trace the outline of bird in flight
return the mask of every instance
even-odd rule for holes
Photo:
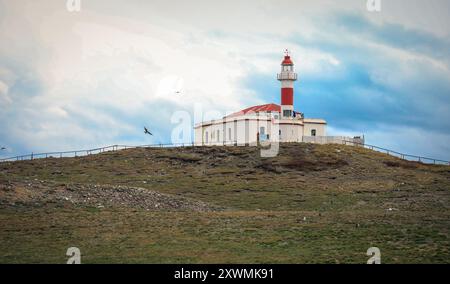
[[[0,150],[6,150],[6,148],[5,147],[1,147]]]
[[[145,126],[144,129],[144,134],[148,134],[152,136],[153,136],[153,135]]]

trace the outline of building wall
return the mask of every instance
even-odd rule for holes
[[[235,144],[240,145],[244,145],[248,144],[252,142],[256,142],[256,123],[248,120],[239,120],[235,121],[231,120],[220,123],[204,126],[202,131],[202,127],[196,128],[195,133],[195,144],[216,145],[233,145]]]
[[[210,134],[211,143],[215,145],[223,145],[223,125],[221,124],[214,124],[210,126],[210,131],[209,136]]]
[[[252,118],[254,119],[239,120],[235,123],[237,128],[236,133],[237,137],[237,142],[239,145],[250,144],[256,144],[258,139],[258,133],[260,133],[262,127],[264,127],[264,134],[271,136],[271,130],[273,126],[270,120],[262,119],[256,119]]]
[[[269,140],[274,141],[276,137],[281,142],[303,142],[303,136],[311,136],[311,130],[316,129],[316,136],[326,136],[326,124],[322,123],[309,123],[305,122],[304,125],[298,123],[288,124],[287,121],[280,121],[281,123],[273,124],[272,121],[264,118],[250,117],[249,118],[224,121],[218,121],[214,124],[196,128],[195,131],[195,143],[209,145],[256,145],[261,128],[264,127],[265,135],[269,134]],[[279,134],[281,130],[281,136]]]
[[[256,129],[257,133],[263,134],[269,137],[268,139],[273,141],[272,139],[278,135],[278,127],[277,125],[273,125],[271,121],[263,120],[258,120],[257,123]],[[261,130],[262,127],[264,132],[264,134]],[[264,138],[263,138],[261,139],[266,139]],[[272,130],[273,128],[273,132]]]
[[[316,136],[326,136],[326,124],[312,123],[305,122],[304,125],[303,136],[312,136],[311,134],[311,130],[316,130]]]
[[[200,128],[195,128],[194,131],[194,138],[195,140],[194,139],[195,144],[202,144],[203,135],[202,132],[203,128],[199,127]]]
[[[236,124],[237,139],[236,137],[237,146],[238,145],[245,145],[245,121],[243,120],[238,120]]]
[[[231,121],[224,123],[225,128],[224,129],[225,132],[224,135],[226,145],[234,144],[235,140],[235,138],[234,133],[235,135],[234,126],[234,121]]]
[[[303,126],[298,124],[280,124],[279,126],[279,130],[281,130],[280,142],[300,142],[302,138],[303,130]]]

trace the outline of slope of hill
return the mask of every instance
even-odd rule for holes
[[[257,147],[204,147],[167,149],[151,148],[131,149],[78,158],[48,159],[0,164],[0,263],[45,262],[64,263],[66,249],[74,245],[82,250],[83,262],[102,263],[120,262],[175,263],[180,262],[201,263],[222,262],[243,263],[366,263],[366,250],[373,246],[380,247],[383,263],[448,263],[450,259],[450,167],[427,165],[399,160],[390,156],[358,147],[338,145],[286,144],[281,146],[279,156],[272,158],[261,158]]]

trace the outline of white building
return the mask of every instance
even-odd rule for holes
[[[305,118],[303,114],[294,110],[294,90],[293,85],[297,78],[297,73],[294,72],[294,65],[287,51],[281,64],[281,72],[277,74],[277,78],[281,83],[281,105],[275,104],[274,103],[250,107],[217,120],[208,121],[195,125],[195,143],[205,145],[249,145],[256,144],[260,141],[285,142],[302,142],[306,140],[311,143],[310,137],[322,137],[326,136],[326,121],[322,119]]]

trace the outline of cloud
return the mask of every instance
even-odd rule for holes
[[[295,85],[296,90],[295,107],[310,117],[323,117],[327,119],[331,129],[337,129],[343,133],[365,134],[369,141],[376,145],[394,147],[394,149],[408,149],[412,153],[423,154],[430,153],[440,157],[449,157],[446,144],[450,143],[450,79],[447,62],[450,56],[446,53],[449,49],[447,39],[395,24],[386,23],[376,26],[360,15],[336,13],[324,24],[320,24],[317,30],[306,36],[298,32],[290,37],[298,50],[295,54],[294,59],[300,74],[300,80]],[[246,86],[253,86],[266,100],[279,101],[279,86],[273,80],[273,75],[260,73],[246,80]],[[318,54],[313,60],[306,55],[312,52]],[[325,58],[335,58],[340,64],[334,64]],[[313,62],[309,64],[304,62],[305,57]],[[340,135],[335,131],[329,131],[334,135]],[[439,55],[433,54],[435,48]],[[392,143],[394,138],[398,143]]]
[[[296,83],[295,107],[310,117],[325,117],[331,128],[346,133],[364,133],[373,144],[403,148],[406,144],[413,153],[428,153],[431,146],[436,149],[431,153],[438,157],[447,156],[450,128],[449,23],[443,12],[449,6],[448,1],[431,1],[429,5],[419,1],[390,1],[384,5],[382,13],[367,13],[365,1],[228,1],[224,2],[198,1],[83,1],[82,13],[67,13],[64,1],[10,1],[0,0],[0,37],[5,44],[0,45],[0,118],[6,126],[0,129],[0,143],[7,145],[16,153],[86,148],[118,143],[137,144],[169,142],[172,128],[171,117],[176,111],[184,110],[192,114],[197,103],[206,111],[231,112],[255,104],[279,101],[279,84],[274,76],[279,70],[282,50],[290,48],[301,80]],[[428,143],[418,138],[420,133],[439,138]],[[150,127],[155,136],[147,137],[142,134],[143,125]],[[416,17],[417,21],[411,20],[408,15]]]
[[[42,151],[82,147],[94,147],[98,145],[122,142],[140,144],[158,142],[169,142],[171,125],[170,118],[177,109],[192,112],[194,103],[202,103],[205,109],[218,109],[223,111],[240,107],[241,101],[246,101],[231,83],[242,73],[238,62],[228,60],[220,53],[214,54],[207,45],[190,43],[188,36],[181,32],[143,22],[91,12],[84,12],[77,18],[48,1],[43,4],[24,2],[18,4],[2,3],[8,10],[0,29],[2,38],[9,36],[12,46],[17,45],[16,50],[0,49],[0,66],[16,77],[9,91],[14,97],[12,104],[1,109],[0,118],[9,122],[0,131],[1,142],[10,145],[16,151]],[[26,14],[31,22],[40,22],[38,27],[17,21],[17,14]],[[156,137],[150,141],[141,132],[144,125],[151,127]],[[18,30],[28,30],[29,38],[19,38],[10,28],[14,26]],[[30,60],[28,51],[30,46],[35,46],[32,51],[36,59]],[[179,81],[183,86],[182,93],[178,94],[174,90],[179,87]]]
[[[0,102],[4,105],[12,103],[12,101],[10,97],[8,95],[9,90],[9,86],[7,84],[0,80]]]
[[[435,35],[421,30],[408,28],[400,24],[385,22],[381,24],[372,23],[368,19],[355,14],[340,14],[335,21],[336,27],[346,34],[350,34],[361,39],[366,40],[385,45],[418,55],[423,55],[438,61],[444,61],[448,68],[450,61],[450,34],[444,37]]]

